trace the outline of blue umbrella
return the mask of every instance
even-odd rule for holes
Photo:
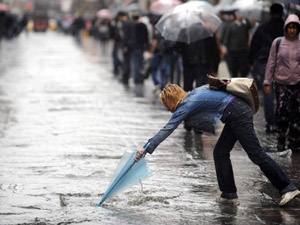
[[[117,167],[112,179],[112,181],[103,196],[101,200],[97,206],[101,206],[104,201],[109,198],[113,196],[122,190],[123,190],[133,185],[150,176],[151,176],[151,172],[149,168],[145,159],[146,158],[142,158],[137,162],[134,160],[136,155],[137,151],[133,151],[135,152],[129,153],[125,152]],[[150,143],[149,143],[144,147],[143,152],[145,152],[148,147]]]

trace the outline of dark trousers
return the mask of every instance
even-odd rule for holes
[[[190,91],[194,89],[194,82],[196,83],[195,86],[195,87],[199,87],[208,83],[208,78],[207,76],[209,72],[209,70],[207,66],[199,64],[195,65],[184,65],[183,70],[184,75],[183,76],[184,87],[182,88],[186,91]]]
[[[121,43],[117,42],[115,44],[114,42],[112,54],[113,62],[113,71],[115,75],[118,75],[119,74],[119,70],[122,66],[122,62],[119,58],[119,52],[121,47]]]
[[[128,85],[130,76],[131,74],[131,60],[132,50],[129,48],[128,47],[125,51],[123,48],[123,73],[122,80],[123,84]]]
[[[226,60],[231,77],[245,77],[248,75],[249,71],[248,58],[248,54],[247,50],[242,50],[244,51],[229,51],[227,56],[226,59]]]
[[[230,107],[229,116],[226,118],[225,125],[214,149],[214,156],[215,166],[219,187],[222,192],[223,197],[235,195],[237,190],[234,178],[233,170],[230,158],[230,153],[237,141],[239,141],[245,151],[252,162],[260,167],[261,170],[273,185],[282,194],[297,189],[295,185],[293,185],[289,179],[273,159],[263,150],[255,133],[253,122],[253,113],[249,105],[242,100],[236,98]]]

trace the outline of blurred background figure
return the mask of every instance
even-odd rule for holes
[[[275,116],[274,109],[275,111],[274,100],[274,95],[272,89],[271,93],[266,95],[263,91],[263,83],[265,74],[266,66],[268,59],[271,46],[274,39],[284,35],[283,29],[284,25],[283,14],[283,6],[278,3],[273,3],[270,8],[270,20],[260,25],[256,30],[252,38],[250,46],[249,51],[248,57],[250,66],[252,69],[252,75],[257,85],[259,90],[263,95],[264,109],[264,113],[266,125],[266,132],[270,133],[275,131]]]
[[[245,77],[249,74],[248,53],[248,48],[250,31],[252,27],[251,23],[248,19],[244,18],[240,15],[240,12],[236,11],[234,15],[235,15],[235,20],[228,25],[224,32],[222,36],[223,44],[226,48],[227,54],[225,58],[231,77]]]
[[[130,18],[126,12],[119,12],[118,17],[121,24],[120,34],[122,46],[123,60],[122,82],[127,88],[129,84],[129,80],[131,73],[131,58],[133,49],[134,35],[134,21]]]
[[[114,76],[117,77],[120,73],[122,69],[123,65],[123,63],[119,55],[121,51],[122,45],[122,41],[121,37],[122,33],[122,23],[120,19],[122,16],[123,12],[118,12],[116,16],[111,22],[111,32],[112,50],[113,70]]]
[[[96,22],[95,21],[95,26],[97,30],[97,32],[99,36],[101,51],[102,55],[106,56],[108,52],[108,44],[111,37],[111,28],[110,19],[108,18],[98,18]]]
[[[77,13],[76,12],[75,17],[71,26],[72,33],[75,38],[76,42],[80,44],[81,43],[82,33],[82,32],[85,27],[85,22],[81,14],[82,13]]]
[[[132,56],[133,62],[133,73],[134,83],[137,84],[142,84],[144,80],[143,74],[141,74],[142,69],[143,71],[144,59],[144,52],[148,50],[149,46],[149,38],[147,26],[142,22],[140,20],[140,15],[135,13],[132,17],[135,24],[134,25],[134,39]]]

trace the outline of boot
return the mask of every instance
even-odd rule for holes
[[[277,150],[280,152],[285,150],[285,138],[279,137],[277,140]]]

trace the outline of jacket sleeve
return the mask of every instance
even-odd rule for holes
[[[150,142],[149,147],[148,145],[147,152],[151,154],[153,153],[153,152],[160,143],[162,142],[176,129],[185,118],[187,116],[188,112],[187,110],[180,108],[178,108],[172,115],[172,116],[166,125],[161,129],[160,129],[158,133],[154,135],[155,136],[150,139],[149,139],[145,146]]]
[[[273,82],[274,78],[274,74],[276,67],[277,56],[276,49],[276,45],[277,37],[272,43],[272,44],[269,55],[268,60],[266,67],[264,83],[264,85],[271,85]]]

